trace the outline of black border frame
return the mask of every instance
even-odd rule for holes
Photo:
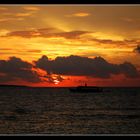
[[[140,0],[0,0],[0,4],[140,4]]]
[[[32,5],[32,4],[39,5],[37,4],[42,5],[44,4],[49,5],[67,5],[72,4],[76,5],[83,4],[81,5],[89,4],[87,5],[91,4],[108,5],[113,5],[111,4],[116,5],[114,4],[120,5],[124,4],[125,6],[126,4],[131,5],[140,4],[140,0],[132,0],[134,1],[126,0],[128,1],[122,0],[112,0],[112,2],[109,0],[72,0],[74,1],[66,0],[16,0],[18,1],[14,0],[1,0],[0,3],[0,5],[16,5],[14,4],[19,5],[25,4]],[[76,135],[72,134],[72,135],[67,134],[61,135],[62,134],[58,135],[53,134],[55,135],[51,134],[53,135],[46,134],[42,135],[44,134],[37,134],[39,135],[35,134],[0,134],[0,136],[140,136],[140,134],[106,134],[108,135],[104,134],[86,135],[79,134],[81,135]]]

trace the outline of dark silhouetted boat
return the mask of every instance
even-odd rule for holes
[[[94,86],[87,86],[87,84],[84,85],[86,86],[79,86],[74,88],[70,88],[68,89],[72,92],[81,92],[79,93],[86,92],[92,92],[90,93],[99,92],[103,92],[103,88]]]

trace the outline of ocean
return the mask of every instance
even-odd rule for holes
[[[104,88],[104,92],[98,93],[74,93],[70,92],[68,88],[41,88],[19,87],[0,87],[0,134],[82,134],[80,135],[89,134],[140,134],[140,88]]]

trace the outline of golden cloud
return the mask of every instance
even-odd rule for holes
[[[14,16],[19,17],[25,17],[32,16],[34,14],[31,12],[29,13],[18,13]]]
[[[29,6],[31,7],[23,7],[23,9],[31,11],[39,11],[41,9],[38,7],[33,7]]]
[[[0,7],[0,10],[3,11],[7,10],[7,8],[5,7]]]
[[[92,15],[90,13],[84,12],[79,12],[81,13],[76,13],[69,15],[66,16],[68,17],[86,17]]]
[[[15,21],[20,21],[24,20],[24,19],[20,17],[18,18],[12,17],[10,18],[6,17],[8,18],[4,17],[6,18],[0,18],[0,22],[4,22]]]

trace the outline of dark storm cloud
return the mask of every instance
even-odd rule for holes
[[[119,74],[123,74],[127,77],[129,77],[134,78],[138,76],[138,72],[134,65],[133,65],[130,63],[126,62],[122,64],[112,64],[108,62],[103,58],[101,57],[97,57],[93,59],[91,58],[82,57],[78,56],[72,56],[74,55],[67,57],[58,57],[54,60],[49,60],[46,56],[42,56],[39,60],[35,62],[37,67],[41,68],[41,69],[45,70],[49,73],[51,73],[61,75],[67,75],[84,76],[88,76],[102,78],[110,78],[112,74],[116,75]]]
[[[6,61],[7,60],[0,60],[0,72],[2,75],[0,77],[0,82],[4,82],[13,81],[18,79],[30,82],[35,82],[33,83],[40,82],[40,79],[38,75],[35,71],[32,71],[32,66],[33,68],[32,64],[31,64],[27,62],[22,61],[20,58],[12,57],[10,59]]]
[[[139,53],[140,55],[140,45],[138,45],[134,50],[134,52]]]
[[[61,82],[65,80],[61,75],[85,76],[87,76],[99,78],[110,78],[112,74],[115,75],[119,74],[123,74],[127,77],[134,78],[138,76],[138,72],[134,65],[130,63],[126,62],[122,64],[112,64],[108,62],[103,58],[101,57],[97,57],[93,59],[85,57],[75,56],[72,55],[68,57],[58,57],[54,60],[49,60],[46,56],[42,56],[39,60],[35,62],[36,67],[32,64],[24,61],[19,58],[14,57],[10,57],[9,60],[0,60],[0,82],[8,82],[12,81],[21,80],[34,83],[42,82],[44,81],[50,83],[54,83],[54,80],[59,80],[57,81]],[[38,75],[40,74],[36,71],[39,68],[46,71],[48,73],[43,76],[44,75]],[[32,70],[35,69],[37,69],[36,70]]]
[[[19,58],[14,57],[10,57],[9,60],[0,60],[0,83],[14,81],[16,82],[16,80],[22,80],[28,82],[36,83],[43,82],[54,83],[54,80],[59,80],[57,81],[62,82],[64,80],[62,76],[60,75],[44,74],[44,76],[39,74],[37,71],[38,68],[34,66],[32,65],[34,64],[29,63],[24,61]],[[41,79],[42,78],[44,79]]]

